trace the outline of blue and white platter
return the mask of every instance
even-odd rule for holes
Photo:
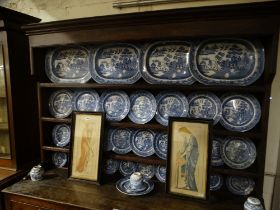
[[[168,134],[166,133],[157,133],[155,137],[154,144],[154,149],[157,156],[162,159],[166,160],[167,156],[167,151],[168,147],[167,149],[168,139]]]
[[[243,39],[233,38],[224,38],[220,39],[213,39],[202,41],[196,48],[190,58],[191,64],[191,72],[194,78],[205,85],[229,85],[246,86],[255,82],[262,74],[264,70],[264,49],[260,42],[255,40],[251,41]]]
[[[249,195],[254,189],[255,183],[253,179],[246,177],[232,176],[228,176],[226,180],[226,185],[229,191],[234,194],[239,195]]]
[[[59,90],[52,93],[49,99],[49,110],[51,115],[56,118],[64,118],[69,116],[72,112],[72,102],[73,94],[71,91],[67,90]]]
[[[135,189],[131,188],[130,181],[130,177],[128,176],[123,178],[118,181],[117,180],[116,186],[117,190],[124,194],[134,196],[138,196],[147,194],[153,190],[154,188],[154,184],[152,180],[148,179],[143,179],[143,187],[139,188],[140,189]]]
[[[130,96],[130,101],[131,107],[128,116],[131,121],[138,124],[144,124],[150,121],[154,116],[156,112],[156,108],[157,108],[155,97],[150,92],[146,91],[135,91],[137,92],[133,92]]]
[[[141,69],[141,73],[143,78],[149,83],[154,84],[179,84],[190,85],[195,81],[192,76],[190,72],[189,62],[190,54],[193,50],[192,43],[183,41],[160,41],[151,44],[147,48],[145,52],[143,69]]]
[[[157,106],[157,111],[155,117],[156,121],[165,126],[169,125],[168,124],[168,118],[171,117],[186,117],[188,113],[189,108],[188,101],[184,94],[180,92],[174,91],[162,91],[156,96]]]
[[[105,173],[110,175],[116,173],[118,171],[119,167],[119,162],[118,160],[108,159],[107,159],[105,163],[105,165],[104,169]]]
[[[116,91],[105,91],[101,94],[100,101],[100,108],[102,112],[106,112],[106,118],[107,120],[116,121],[120,121],[126,117],[130,109],[130,101],[128,96],[124,91],[118,90],[114,90]]]
[[[90,71],[89,56],[89,51],[87,48],[80,46],[68,46],[70,47],[58,48],[48,52],[45,59],[45,70],[46,74],[51,81],[55,83],[84,83],[91,79]]]
[[[223,177],[220,175],[211,175],[210,178],[210,190],[213,191],[219,190],[223,185]]]
[[[153,178],[153,177],[155,174],[156,170],[154,165],[138,164],[138,171],[143,175],[145,179],[149,179]]]
[[[52,130],[52,139],[54,144],[59,147],[64,147],[68,145],[70,141],[71,133],[71,129],[69,125],[63,124],[59,124],[55,126],[54,126]]]
[[[106,84],[132,84],[136,82],[141,77],[140,73],[141,57],[141,53],[140,49],[136,46],[132,44],[126,43],[117,43],[113,44],[110,44],[102,46],[95,50],[92,60],[92,64],[91,73],[92,77],[97,83]]]
[[[254,144],[251,140],[247,138],[235,137],[228,137],[224,139],[224,140],[221,151],[221,156],[225,164],[234,169],[245,169],[249,167],[253,164],[255,160],[257,155],[256,148]]]
[[[65,166],[67,162],[68,157],[66,153],[56,152],[52,154],[52,161],[54,165],[58,168],[61,168]]]
[[[134,131],[131,140],[131,146],[133,153],[134,153],[139,156],[145,157],[153,155],[155,151],[154,148],[154,143],[155,133],[152,131],[150,130],[140,129]]]
[[[99,111],[99,96],[97,92],[93,90],[87,90],[83,91],[78,91],[74,93],[73,102],[73,110],[77,111],[81,111],[94,112]]]
[[[112,151],[113,151],[118,154],[126,154],[131,151],[131,148],[130,143],[132,135],[132,131],[130,129],[124,128],[116,128],[118,129],[113,129],[110,133],[110,143],[112,146]]]
[[[156,168],[156,170],[155,174],[158,180],[161,182],[165,183],[166,181],[166,167],[164,166],[158,165]]]
[[[220,100],[215,94],[208,92],[197,92],[189,95],[187,98],[189,105],[189,109],[188,116],[191,118],[197,118],[204,119],[213,120],[213,124],[217,124],[221,117],[221,104]]]
[[[261,107],[259,102],[253,95],[247,94],[233,94],[229,95],[227,94],[221,97],[222,105],[222,116],[220,120],[221,125],[227,129],[233,131],[244,132],[249,130],[255,127],[255,126],[259,121],[261,117]]]
[[[224,164],[223,160],[221,156],[221,152],[222,144],[223,140],[220,138],[214,137],[212,141],[212,147],[211,164],[213,166],[222,166]]]
[[[129,161],[121,161],[120,164],[119,169],[120,173],[124,176],[129,176],[133,173],[136,172],[137,168],[137,164],[133,162]]]

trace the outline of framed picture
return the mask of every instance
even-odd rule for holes
[[[168,148],[167,167],[167,173],[166,190],[168,193],[187,197],[191,197],[206,200],[208,199],[209,186],[208,185],[208,167],[210,163],[211,145],[210,141],[212,134],[212,121],[202,120],[193,120],[186,118],[169,118]]]
[[[102,141],[103,137],[104,121],[104,113],[98,112],[94,113],[84,112],[74,112],[73,115],[72,138],[70,150],[71,152],[70,158],[70,162],[69,179],[76,179],[90,181],[100,184],[102,156],[102,147],[103,143]]]

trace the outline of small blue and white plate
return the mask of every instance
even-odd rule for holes
[[[97,92],[93,90],[86,90],[84,91],[78,91],[74,93],[73,102],[73,110],[78,111],[94,112],[99,111],[99,96]]]
[[[220,175],[210,175],[210,190],[213,191],[219,190],[223,185],[223,177]]]
[[[131,121],[138,124],[144,124],[150,121],[154,116],[156,112],[157,104],[156,106],[156,101],[154,97],[150,92],[146,91],[135,91],[137,92],[133,92],[130,96],[130,101],[131,107],[128,116]]]
[[[149,179],[153,178],[153,177],[155,174],[156,170],[154,165],[138,164],[138,171],[145,177],[143,178]]]
[[[227,129],[233,131],[244,132],[249,130],[255,127],[255,126],[259,121],[261,117],[261,107],[259,102],[253,95],[245,94],[236,94],[228,95],[228,94],[221,97],[222,105],[222,116],[220,120],[221,125]]]
[[[229,191],[234,194],[239,195],[248,195],[254,190],[255,182],[253,179],[246,177],[232,176],[228,176],[226,180],[226,185]]]
[[[137,164],[133,162],[129,161],[121,161],[120,164],[119,169],[120,173],[124,176],[129,176],[133,173],[136,172],[137,168]]]
[[[110,133],[110,140],[112,147],[112,151],[113,151],[118,154],[126,154],[131,151],[131,148],[130,143],[132,135],[132,131],[130,129],[124,128],[116,128],[118,129],[113,129]]]
[[[105,163],[105,165],[104,169],[105,173],[110,175],[116,173],[119,168],[119,162],[118,160],[108,159],[107,159]]]
[[[214,137],[212,141],[212,148],[211,165],[214,166],[222,166],[224,164],[223,160],[221,156],[221,152],[222,144],[223,140],[221,138],[215,137]]]
[[[204,119],[213,120],[213,124],[217,124],[221,117],[221,104],[220,100],[215,94],[208,92],[196,92],[198,93],[193,93],[191,94],[187,97],[189,105],[189,109],[188,116],[191,118],[197,118]]]
[[[69,125],[63,124],[59,124],[55,126],[54,125],[52,132],[52,139],[54,144],[59,147],[64,147],[69,144],[71,135],[71,129]]]
[[[257,155],[256,148],[253,142],[249,138],[235,137],[228,137],[224,139],[224,140],[221,151],[221,156],[225,164],[234,169],[245,169],[249,167],[253,164],[255,160]]]
[[[67,162],[68,157],[66,153],[56,152],[52,154],[52,161],[54,165],[58,168],[61,168],[65,166]]]
[[[161,182],[165,183],[166,181],[166,167],[164,166],[158,165],[156,168],[156,172],[155,174],[158,180]]]
[[[164,133],[157,133],[155,137],[154,144],[154,148],[156,155],[162,159],[166,160],[167,156],[167,152],[168,146],[167,148],[168,142],[168,134]]]
[[[72,112],[72,102],[73,94],[71,91],[67,90],[59,90],[52,93],[49,99],[49,110],[51,115],[56,118],[64,118],[69,116]]]
[[[124,91],[118,90],[114,90],[116,91],[104,91],[101,96],[100,99],[100,107],[102,112],[106,112],[106,118],[107,120],[116,121],[120,121],[126,117],[130,109],[130,101],[128,96]]]
[[[131,146],[133,153],[134,153],[139,156],[145,157],[153,155],[155,151],[154,148],[154,143],[155,133],[152,131],[150,130],[140,129],[135,131],[134,130],[131,140]]]
[[[165,126],[169,125],[168,124],[168,118],[171,117],[186,117],[188,113],[189,108],[188,101],[184,94],[180,92],[174,91],[164,91],[159,93],[156,97],[157,105],[157,110],[155,118],[159,123]]]

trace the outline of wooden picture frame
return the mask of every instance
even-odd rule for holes
[[[72,119],[72,134],[70,150],[69,171],[68,177],[71,179],[89,181],[93,182],[97,184],[101,184],[101,165],[102,161],[103,141],[104,121],[105,117],[104,113],[100,112],[73,112]]]
[[[166,182],[166,192],[172,194],[187,197],[195,198],[203,200],[208,200],[209,196],[209,170],[211,158],[211,153],[212,125],[212,121],[208,120],[200,120],[185,118],[176,118],[173,117],[169,118],[168,139],[167,173]]]

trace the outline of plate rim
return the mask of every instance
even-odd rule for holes
[[[111,150],[116,153],[119,154],[125,154],[129,153],[132,149],[131,146],[132,130],[128,128],[115,128],[114,130],[113,128],[109,135],[109,139],[111,146],[112,144],[112,148]],[[125,140],[127,141],[129,146],[127,148],[123,149],[117,148],[113,142],[113,135],[119,130],[124,130],[129,132],[129,139]]]
[[[67,146],[70,142],[71,136],[71,126],[64,123],[60,124],[58,124],[53,127],[52,132],[52,139],[54,144],[59,147],[63,147]],[[59,141],[54,140],[56,139],[55,136],[55,132],[61,127],[63,126],[68,128],[67,129],[69,132],[69,138],[67,138],[67,141],[63,143],[59,143]]]
[[[130,143],[132,150],[133,153],[141,157],[147,157],[153,155],[155,153],[154,144],[155,132],[149,129],[137,129],[132,132],[132,135]],[[143,131],[151,133],[153,137],[152,142],[152,147],[149,151],[148,153],[143,152],[138,150],[135,146],[134,144],[135,138],[137,133],[142,132],[143,132]]]

